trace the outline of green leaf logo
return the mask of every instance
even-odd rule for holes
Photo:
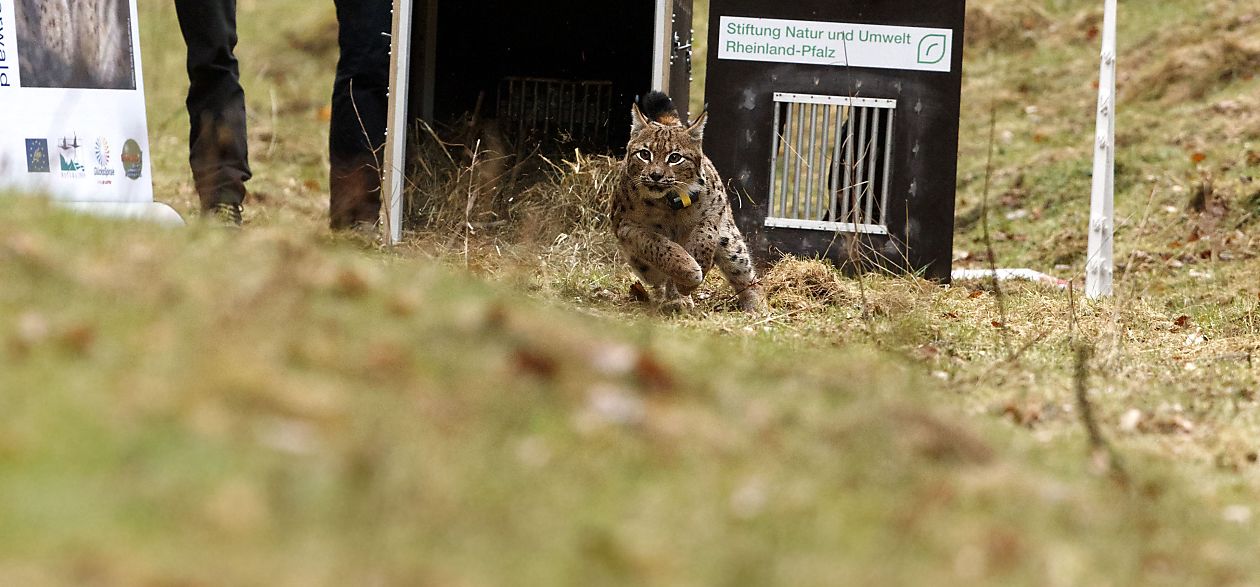
[[[940,62],[944,59],[947,52],[947,36],[939,34],[925,35],[920,42],[918,52],[918,62],[921,64],[935,64]]]

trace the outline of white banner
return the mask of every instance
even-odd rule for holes
[[[943,29],[721,16],[718,55],[719,59],[941,72],[951,72],[953,48],[953,30]]]
[[[93,2],[66,2],[62,0],[0,0],[0,188],[45,193],[63,201],[137,204],[153,202],[153,194],[136,8],[133,0],[100,0]]]

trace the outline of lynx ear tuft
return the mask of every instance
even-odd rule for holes
[[[691,125],[687,127],[686,131],[690,135],[692,139],[698,142],[702,142],[708,115],[707,110],[705,110],[699,115]]]
[[[644,115],[640,109],[637,101],[632,105],[631,128],[631,134],[636,134],[649,126],[650,122]]]

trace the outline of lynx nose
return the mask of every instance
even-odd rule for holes
[[[649,173],[649,178],[654,182],[660,182],[664,177],[663,173],[656,171],[652,171],[654,172]]]

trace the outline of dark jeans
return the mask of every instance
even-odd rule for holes
[[[246,194],[244,184],[251,176],[248,159],[244,92],[240,84],[238,62],[233,52],[237,42],[236,21],[236,0],[175,0],[178,19],[187,47],[187,67],[190,84],[187,103],[190,120],[190,163],[196,187],[203,209],[222,203],[241,204]]]
[[[335,0],[339,29],[340,56],[333,88],[330,136],[330,222],[333,229],[348,228],[359,222],[377,222],[379,217],[381,185],[380,177],[386,129],[390,55],[391,0]]]

